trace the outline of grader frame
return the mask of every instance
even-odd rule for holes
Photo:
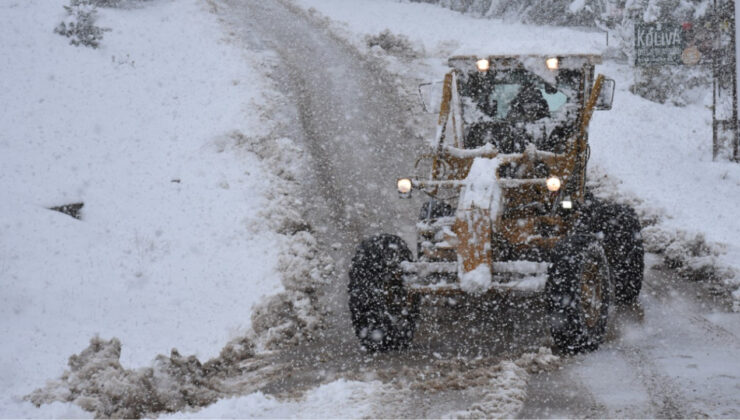
[[[490,290],[518,291],[535,291],[543,286],[547,267],[547,254],[563,236],[573,231],[584,198],[588,152],[588,129],[594,109],[610,109],[611,98],[604,86],[609,82],[613,93],[613,83],[600,74],[594,79],[594,65],[600,63],[600,57],[592,55],[564,55],[560,56],[457,56],[448,60],[452,69],[444,78],[433,153],[420,156],[432,160],[430,179],[408,179],[412,189],[419,189],[434,197],[442,187],[463,190],[471,187],[466,180],[476,159],[498,159],[498,167],[514,165],[518,170],[518,178],[503,178],[500,173],[490,174],[492,182],[496,182],[501,190],[501,197],[492,197],[501,201],[502,210],[493,216],[487,203],[473,202],[459,203],[454,215],[419,222],[417,226],[419,241],[418,260],[402,263],[406,285],[412,294],[452,294],[460,292],[459,279],[482,268],[484,273],[490,273],[494,281]],[[473,149],[463,147],[464,121],[458,85],[459,74],[466,71],[482,71],[472,67],[483,59],[489,63],[487,71],[524,67],[522,63],[545,62],[557,59],[557,69],[549,70],[578,69],[582,78],[574,103],[579,107],[573,123],[576,128],[563,153],[538,150],[530,146],[521,153],[502,153],[490,144]],[[554,177],[563,184],[557,192],[548,191],[547,180]],[[527,206],[540,204],[549,210],[545,215],[526,211]],[[534,164],[548,168],[547,177],[536,176]],[[497,245],[506,244],[509,249],[507,261],[502,261],[503,252]],[[516,215],[506,215],[510,209],[520,209]],[[517,260],[531,260],[534,254],[536,259],[529,264]]]

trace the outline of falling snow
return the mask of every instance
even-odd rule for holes
[[[736,163],[711,161],[711,91],[697,86],[678,105],[653,103],[628,90],[639,76],[624,57],[605,45],[605,34],[581,27],[534,25],[537,19],[504,11],[505,2],[472,2],[467,15],[434,4],[389,0],[281,0],[273,2],[226,0],[98,1],[96,24],[109,29],[96,49],[72,46],[53,30],[66,16],[67,0],[5,1],[0,8],[0,52],[7,58],[0,68],[0,168],[0,277],[3,345],[0,357],[0,417],[348,418],[373,417],[484,418],[516,417],[740,417],[737,390],[740,384],[740,220],[736,216],[740,168]],[[595,352],[553,354],[545,299],[539,298],[552,267],[548,262],[512,261],[483,264],[460,275],[461,296],[430,296],[382,319],[394,326],[411,314],[417,317],[411,343],[383,354],[363,347],[356,337],[388,338],[386,323],[354,332],[348,304],[348,271],[360,240],[383,232],[399,236],[416,256],[416,228],[439,227],[436,246],[454,247],[455,208],[433,207],[421,190],[399,200],[395,179],[421,173],[430,161],[414,161],[434,140],[437,115],[424,114],[416,99],[418,83],[443,79],[449,56],[464,54],[569,54],[604,54],[597,71],[617,80],[613,110],[596,112],[590,127],[588,185],[597,197],[631,205],[639,215],[646,252],[645,283],[636,304],[612,306],[605,342]],[[483,207],[494,219],[503,215],[502,182],[492,181],[503,160],[475,157],[456,208]],[[395,268],[433,279],[431,286],[444,287],[455,263],[441,270],[396,260]],[[594,1],[557,1],[570,20],[597,12]],[[529,58],[523,65],[549,83],[557,82],[542,62]],[[489,142],[476,150],[449,149],[456,158],[497,151]],[[49,209],[84,202],[76,217]],[[681,2],[680,11],[705,14],[707,5]],[[659,2],[650,2],[645,15],[659,19]],[[396,244],[388,249],[397,260],[407,250]],[[518,273],[517,281],[503,282],[496,274]],[[529,144],[523,154],[550,156]],[[483,293],[490,289],[504,291],[496,298]]]

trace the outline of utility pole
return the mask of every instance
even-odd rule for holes
[[[740,68],[738,68],[738,45],[737,41],[738,37],[738,27],[737,23],[740,10],[735,4],[735,0],[731,0],[732,14],[732,28],[731,32],[732,36],[733,68],[733,77],[734,109],[735,133],[733,149],[733,160],[736,162],[740,162],[740,130],[738,118],[738,98],[740,94],[738,91],[738,78],[740,78]]]
[[[714,0],[714,6],[711,25],[714,32],[714,41],[712,59],[713,87],[713,105],[712,109],[713,123],[713,160],[723,159],[736,161],[740,159],[738,144],[740,140],[738,136],[738,109],[737,105],[738,91],[737,76],[735,8],[734,0]]]

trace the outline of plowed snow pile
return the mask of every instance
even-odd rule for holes
[[[94,337],[87,349],[70,357],[69,368],[58,381],[48,383],[46,387],[35,391],[27,399],[36,405],[47,404],[54,401],[73,402],[88,411],[94,412],[96,417],[111,418],[138,418],[151,413],[180,410],[186,406],[203,406],[214,402],[223,394],[219,390],[218,376],[224,374],[223,366],[252,356],[252,346],[248,344],[223,352],[222,356],[203,364],[193,357],[182,357],[174,350],[170,357],[158,356],[152,367],[131,370],[123,368],[120,363],[121,345],[117,339],[106,341]]]
[[[69,401],[99,416],[131,417],[211,403],[222,395],[218,379],[236,373],[254,352],[309,338],[322,324],[315,291],[329,262],[319,257],[311,229],[292,208],[297,208],[293,193],[302,151],[289,139],[272,137],[272,122],[264,118],[277,94],[262,73],[272,60],[268,51],[245,53],[223,33],[210,3],[197,0],[123,3],[121,8],[98,8],[98,26],[110,28],[97,49],[69,46],[69,40],[52,31],[65,16],[65,0],[4,1],[0,8],[0,54],[7,59],[0,68],[0,168],[0,328],[3,338],[0,361],[0,417],[90,417]],[[47,208],[84,201],[79,220]],[[92,336],[89,347],[69,360],[68,369],[61,378],[23,398],[51,378],[59,377],[70,355],[83,350]]]

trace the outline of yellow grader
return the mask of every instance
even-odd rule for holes
[[[460,56],[449,59],[450,70],[442,81],[437,130],[431,149],[416,161],[429,171],[423,176],[396,179],[400,197],[410,197],[415,190],[429,197],[420,210],[415,254],[399,236],[383,234],[364,239],[357,248],[349,273],[349,306],[356,335],[369,352],[403,348],[411,342],[418,319],[420,298],[425,295],[450,295],[466,293],[482,297],[500,295],[544,296],[550,330],[555,348],[563,353],[596,349],[604,339],[611,302],[633,302],[639,294],[643,278],[644,256],[639,219],[630,207],[596,199],[586,187],[586,169],[589,156],[588,128],[594,110],[610,110],[615,82],[593,72],[601,57],[593,55],[563,55],[555,56]]]

